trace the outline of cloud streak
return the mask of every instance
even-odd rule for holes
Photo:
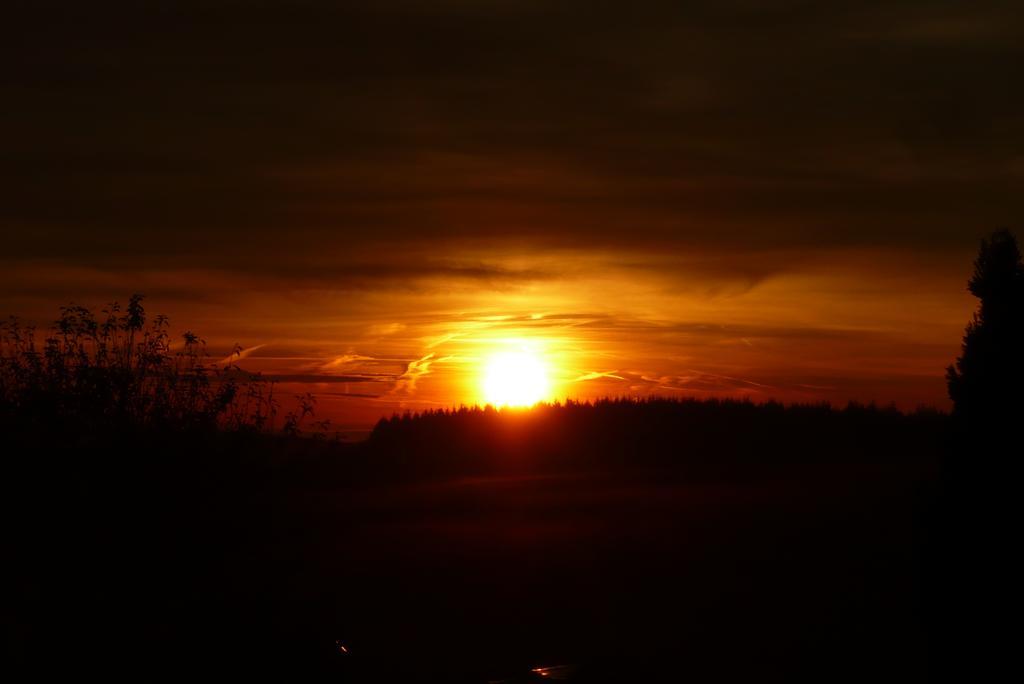
[[[416,393],[417,382],[423,378],[431,372],[431,366],[437,363],[443,363],[451,359],[448,357],[436,357],[435,353],[430,353],[422,357],[408,362],[405,372],[398,376],[391,391],[392,396],[409,397]]]

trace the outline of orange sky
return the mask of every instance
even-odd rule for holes
[[[662,394],[676,396],[738,395],[794,401],[870,401],[947,406],[943,377],[975,304],[964,289],[979,238],[998,228],[1018,229],[1024,210],[1024,90],[1016,86],[1024,53],[1024,25],[1013,3],[939,3],[903,0],[641,2],[454,0],[380,2],[183,0],[171,6],[124,1],[58,2],[12,7],[0,67],[6,105],[0,116],[0,311],[44,323],[68,300],[95,306],[141,291],[150,309],[206,336],[215,357],[238,343],[251,350],[239,364],[279,379],[285,392],[314,391],[322,414],[347,429],[363,429],[391,411],[478,401],[481,360],[513,339],[527,340],[546,356],[556,398]]]
[[[972,254],[966,250],[959,260],[872,250],[837,250],[795,260],[769,251],[759,257],[787,266],[753,279],[709,271],[706,256],[561,248],[502,254],[445,254],[446,263],[462,263],[469,276],[454,268],[370,289],[280,289],[275,281],[184,269],[111,275],[88,271],[51,273],[40,263],[5,273],[4,280],[31,291],[59,278],[68,290],[102,286],[112,293],[132,288],[166,291],[169,283],[195,288],[195,297],[150,296],[149,311],[170,313],[174,327],[200,331],[217,357],[237,342],[247,349],[238,365],[279,379],[284,394],[312,391],[319,400],[319,414],[345,430],[360,430],[394,411],[480,402],[482,367],[489,354],[527,344],[549,365],[553,399],[609,396],[748,396],[755,400],[895,402],[904,409],[923,404],[947,407],[943,372],[958,350],[960,336],[975,304],[963,287]],[[34,295],[19,301],[43,321],[52,303]],[[518,277],[480,279],[479,270]]]

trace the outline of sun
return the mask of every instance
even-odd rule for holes
[[[528,350],[495,353],[488,357],[482,379],[483,394],[485,402],[497,407],[529,407],[547,398],[550,390],[546,365],[540,356]]]

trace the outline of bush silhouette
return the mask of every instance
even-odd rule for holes
[[[173,348],[166,316],[156,316],[147,324],[142,295],[133,295],[124,310],[115,302],[102,311],[99,317],[86,307],[74,305],[63,307],[48,336],[39,344],[34,328],[22,326],[15,318],[0,325],[0,418],[22,428],[31,427],[61,433],[102,434],[105,429],[141,428],[163,430],[241,429],[262,430],[271,428],[277,406],[272,385],[230,364],[210,364],[203,340],[191,331],[183,333],[181,347]]]
[[[1017,241],[1013,234],[1006,230],[996,232],[988,239],[982,241],[973,276],[968,283],[968,290],[980,300],[980,306],[965,331],[961,354],[953,365],[947,369],[948,392],[954,404],[954,415],[974,421],[1021,414],[1024,403],[1022,391],[1024,387],[1024,270]]]

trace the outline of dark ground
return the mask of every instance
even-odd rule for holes
[[[394,453],[377,445],[332,446],[309,441],[222,436],[202,444],[174,438],[99,450],[96,444],[32,459],[22,442],[4,480],[13,593],[8,623],[14,665],[39,674],[98,674],[120,681],[174,676],[279,677],[303,681],[529,681],[567,677],[572,681],[934,681],[942,679],[946,598],[949,572],[937,570],[942,529],[934,504],[942,472],[933,451],[897,458],[880,448],[861,459],[821,457],[744,470],[726,458],[717,473],[661,465],[577,469],[567,472],[506,466],[484,474],[439,473],[405,480],[368,463],[393,464]]]
[[[1008,474],[1013,452],[955,437],[947,418],[859,408],[836,410],[707,402],[611,402],[508,415],[467,412],[385,422],[365,444],[335,444],[315,439],[231,433],[169,433],[23,428],[8,422],[3,485],[7,587],[4,616],[11,672],[116,680],[210,677],[363,682],[614,681],[781,682],[988,681],[979,671],[1015,661],[1014,631],[999,628],[998,615],[1015,615],[1011,591],[1018,587],[1016,479]]]
[[[764,483],[735,485],[632,481],[601,477],[509,478],[455,482],[366,493],[340,500],[328,493],[304,504],[318,521],[351,520],[338,528],[322,527],[326,547],[306,549],[311,562],[340,584],[333,599],[346,617],[338,627],[375,671],[397,670],[478,675],[480,681],[542,665],[579,664],[620,681],[669,680],[811,679],[848,680],[884,673],[911,682],[928,670],[919,585],[921,531],[914,504],[921,483],[905,474],[835,470]]]

